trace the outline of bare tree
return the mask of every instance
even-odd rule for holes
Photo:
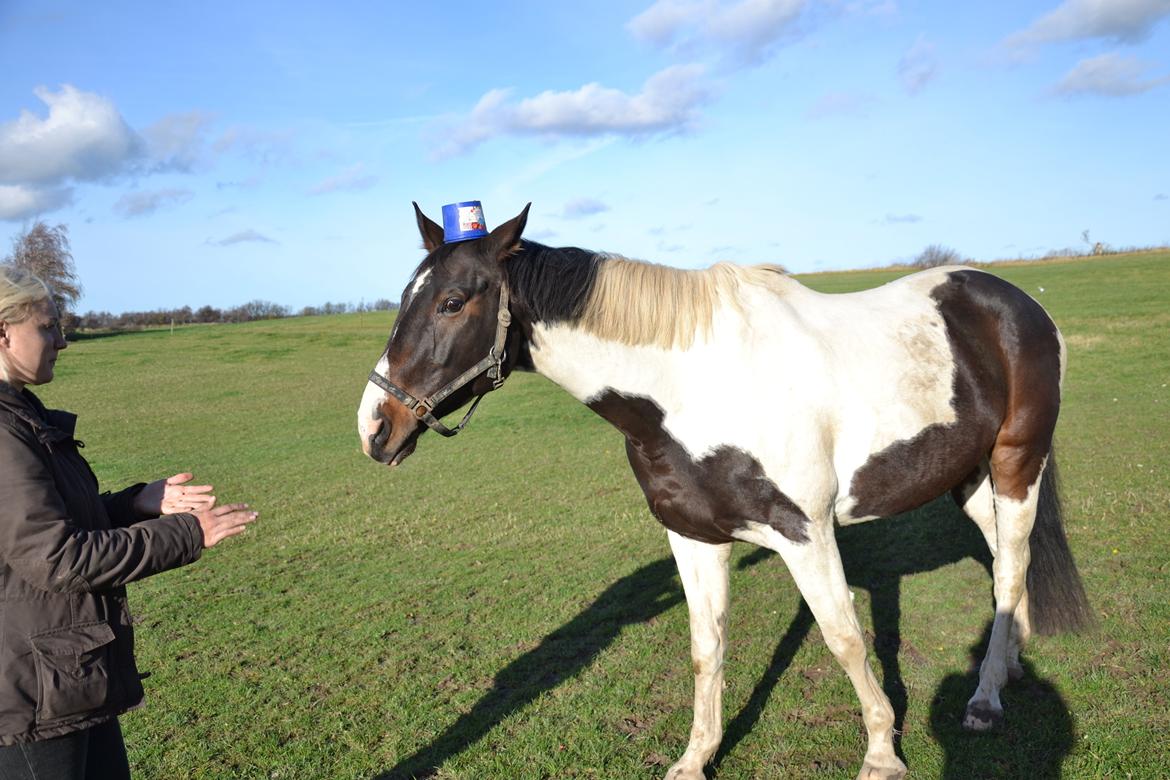
[[[13,239],[12,252],[4,261],[34,273],[48,285],[53,292],[54,298],[61,313],[65,314],[80,297],[82,288],[76,272],[70,248],[67,228],[63,223],[52,227],[38,219],[32,227]]]
[[[961,264],[962,260],[958,252],[953,249],[938,244],[934,244],[927,247],[911,262],[913,266],[921,268],[930,268],[945,265]]]

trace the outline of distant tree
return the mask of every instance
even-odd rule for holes
[[[241,317],[247,320],[271,319],[282,318],[288,316],[288,308],[281,305],[262,300],[253,300],[239,307]]]
[[[70,247],[67,227],[61,223],[52,228],[39,219],[27,230],[13,239],[12,252],[4,261],[35,274],[49,286],[60,311],[65,314],[80,298],[82,288],[76,273]]]
[[[82,320],[80,316],[75,313],[68,311],[61,315],[61,323],[62,329],[69,338],[81,327]]]
[[[942,245],[935,244],[927,247],[911,262],[913,266],[921,268],[930,268],[945,265],[960,264],[962,260],[958,252]]]
[[[378,299],[373,305],[374,310],[379,311],[389,311],[397,308],[397,304],[387,299]]]
[[[222,317],[222,313],[217,309],[209,305],[206,305],[199,308],[194,315],[197,322],[202,323],[212,323],[221,321]]]

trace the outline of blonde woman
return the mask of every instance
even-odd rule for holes
[[[202,549],[243,531],[258,515],[242,503],[217,507],[210,486],[191,486],[189,473],[111,493],[100,493],[96,478],[79,452],[74,436],[75,415],[45,408],[28,387],[51,382],[59,353],[67,347],[50,290],[34,274],[0,265],[0,699],[0,779],[51,778],[58,780],[126,779],[130,772],[117,716],[141,703],[144,694],[133,655],[133,632],[126,599],[125,584],[199,559]]]

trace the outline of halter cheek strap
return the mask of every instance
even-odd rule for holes
[[[501,285],[495,342],[486,356],[435,393],[421,399],[415,397],[374,370],[369,377],[370,381],[398,400],[420,420],[433,430],[446,437],[454,436],[466,426],[479,403],[486,393],[478,395],[460,423],[453,429],[446,427],[432,412],[445,399],[486,372],[486,376],[492,381],[492,389],[498,389],[504,382],[503,364],[506,358],[506,341],[511,319],[508,287],[505,281]]]

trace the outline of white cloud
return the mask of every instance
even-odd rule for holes
[[[904,89],[911,95],[915,95],[922,91],[928,83],[934,79],[937,74],[939,65],[937,60],[936,47],[921,36],[902,56],[898,64],[898,75]]]
[[[436,157],[445,158],[466,152],[490,138],[502,135],[539,135],[552,138],[615,135],[630,137],[646,137],[683,131],[689,128],[697,118],[698,108],[711,98],[711,89],[704,80],[705,68],[698,65],[681,65],[667,68],[652,76],[644,84],[640,93],[631,94],[592,82],[573,91],[546,91],[534,97],[512,102],[510,90],[495,89],[486,93],[468,115],[452,122],[435,153]]]
[[[887,224],[910,224],[917,223],[922,221],[922,217],[916,214],[886,214],[884,221]]]
[[[18,221],[63,207],[72,201],[72,188],[34,187],[0,184],[0,220],[11,221]]]
[[[114,211],[124,217],[132,217],[143,216],[154,212],[162,208],[179,205],[188,201],[193,197],[194,193],[189,190],[172,188],[152,191],[134,192],[123,195],[113,206]]]
[[[48,108],[48,115],[42,118],[28,111],[22,111],[18,119],[0,124],[0,182],[29,185],[57,185],[68,179],[79,181],[104,180],[122,173],[144,153],[144,142],[124,121],[111,101],[97,95],[83,92],[70,85],[63,85],[58,93],[40,86],[33,92]]]
[[[277,244],[277,241],[264,235],[253,229],[247,229],[233,234],[217,241],[211,242],[207,242],[224,247],[240,243],[252,242]]]
[[[684,27],[692,26],[710,10],[712,3],[701,0],[689,2],[685,0],[659,0],[627,23],[627,29],[636,37],[659,47],[665,47],[671,45]]]
[[[1075,65],[1054,88],[1054,93],[1065,96],[1092,95],[1119,97],[1145,92],[1170,82],[1170,76],[1149,77],[1149,66],[1132,57],[1127,57],[1112,52],[1083,60]]]
[[[169,171],[190,172],[196,169],[203,160],[206,134],[215,117],[205,112],[193,111],[168,115],[143,131],[155,169],[159,171]]]
[[[239,125],[235,125],[227,128],[212,144],[212,151],[217,154],[223,154],[231,152],[238,152],[247,158],[262,165],[270,165],[286,161],[293,155],[291,147],[294,136],[293,131],[266,131]]]
[[[325,179],[310,188],[309,193],[315,195],[343,191],[358,191],[368,189],[376,184],[379,180],[378,176],[366,173],[364,165],[359,163],[354,165],[337,175]]]
[[[1120,43],[1135,43],[1145,39],[1160,20],[1170,14],[1170,0],[1066,0],[1059,7],[1034,22],[1027,28],[1008,37],[1004,43],[1010,48],[1023,49],[1042,44],[1073,40],[1102,38]]]
[[[731,4],[716,0],[659,0],[627,23],[627,29],[636,37],[660,48],[674,47],[686,51],[694,48],[713,47],[720,51],[729,59],[744,64],[757,64],[767,58],[776,44],[787,37],[795,36],[800,18],[807,5],[806,0],[743,0]]]
[[[202,154],[204,133],[211,117],[199,112],[170,115],[140,133],[129,126],[110,99],[65,84],[55,91],[41,86],[33,92],[48,110],[44,116],[23,109],[17,118],[0,125],[0,219],[19,220],[66,206],[73,200],[71,183],[110,182],[126,176],[167,171],[191,171]],[[179,198],[174,190],[126,195],[114,208],[126,216],[145,214]]]
[[[572,219],[582,218],[605,212],[611,210],[608,205],[598,200],[586,197],[582,197],[570,201],[566,203],[562,214],[563,218]]]
[[[252,175],[241,180],[221,181],[217,181],[216,186],[217,190],[234,189],[253,189],[259,186],[263,183],[263,178],[258,175]]]

